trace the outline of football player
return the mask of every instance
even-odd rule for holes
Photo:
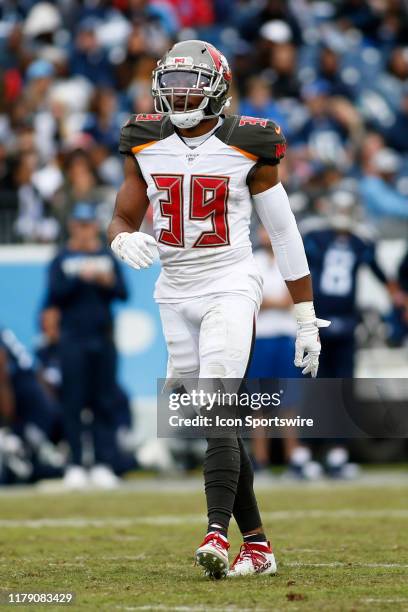
[[[225,57],[210,44],[197,40],[179,42],[161,59],[153,73],[152,91],[156,113],[132,116],[121,131],[120,152],[125,155],[125,179],[118,193],[114,215],[108,231],[112,249],[120,258],[136,269],[151,266],[156,245],[163,266],[153,294],[159,305],[163,329],[168,349],[167,378],[188,379],[243,378],[249,362],[255,320],[262,297],[262,280],[254,262],[249,234],[251,212],[254,207],[271,239],[280,270],[291,294],[298,324],[295,361],[305,374],[317,375],[320,348],[318,327],[328,324],[315,317],[311,280],[302,241],[284,188],[279,180],[278,167],[286,146],[280,127],[270,120],[222,114],[229,105],[228,93],[231,81],[231,72]],[[276,565],[273,553],[264,531],[253,489],[253,470],[242,440],[238,438],[209,438],[204,465],[204,475],[208,514],[208,532],[196,553],[196,560],[210,577],[276,573]],[[236,520],[245,541],[229,571],[227,531],[232,514]],[[138,231],[150,203],[153,208],[153,237]]]

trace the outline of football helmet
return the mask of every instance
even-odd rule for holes
[[[211,44],[198,40],[190,40],[177,43],[158,62],[157,68],[153,71],[152,90],[156,112],[170,117],[171,122],[178,128],[188,128],[195,127],[205,118],[218,117],[229,103],[228,92],[231,80],[231,72],[226,58]]]

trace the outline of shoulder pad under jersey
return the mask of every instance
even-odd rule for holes
[[[271,120],[267,119],[236,115],[232,115],[225,118],[223,125],[217,131],[215,135],[222,141],[228,145],[238,150],[249,158],[255,161],[261,160],[272,165],[277,164],[284,157],[286,149],[286,141],[280,127]]]
[[[123,154],[133,154],[137,153],[147,146],[153,143],[169,136],[173,133],[174,129],[169,119],[159,114],[136,114],[131,116],[121,129],[119,148],[119,152]]]

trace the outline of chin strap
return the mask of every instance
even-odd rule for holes
[[[197,111],[182,113],[173,113],[169,115],[170,120],[175,127],[187,129],[187,128],[191,128],[196,126],[203,120],[205,116],[203,110],[197,110]]]

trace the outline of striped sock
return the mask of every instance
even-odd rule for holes
[[[227,531],[225,528],[218,524],[214,523],[208,525],[207,534],[212,533],[219,533],[226,541],[227,539]]]
[[[261,544],[267,545],[267,539],[265,535],[266,534],[260,533],[258,534],[254,534],[243,536],[244,542],[247,543],[252,543]]]

